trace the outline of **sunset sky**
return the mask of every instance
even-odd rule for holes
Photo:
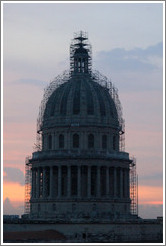
[[[126,132],[125,136],[126,150],[131,156],[135,156],[137,161],[137,169],[139,184],[139,215],[144,218],[154,218],[162,215],[163,193],[163,70],[163,5],[160,1],[156,3],[112,3],[90,3],[86,2],[78,3],[49,3],[45,2],[39,3],[24,2],[20,3],[3,3],[3,125],[3,188],[4,214],[22,214],[24,210],[24,187],[25,157],[32,154],[36,137],[36,122],[40,103],[43,95],[44,89],[52,79],[69,67],[69,46],[74,33],[81,30],[88,32],[89,40],[92,45],[93,68],[98,70],[109,78],[118,89],[120,100],[122,104]]]

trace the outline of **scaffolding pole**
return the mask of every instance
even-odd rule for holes
[[[130,211],[132,215],[138,215],[138,176],[136,174],[136,160],[133,156],[132,161],[132,163],[130,165],[130,198],[131,200]]]
[[[31,169],[31,163],[29,162],[30,158],[30,156],[28,156],[27,158],[26,156],[25,165],[25,203],[24,210],[25,214],[29,214],[30,212],[30,205],[31,189],[32,174]]]

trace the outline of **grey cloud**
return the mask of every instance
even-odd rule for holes
[[[24,206],[20,206],[16,207],[13,206],[12,203],[8,197],[4,200],[3,205],[3,213],[6,215],[19,215],[21,216],[23,214],[24,210]]]
[[[14,83],[19,84],[25,84],[29,85],[27,84],[39,87],[40,87],[44,88],[42,87],[46,86],[46,82],[44,81],[39,80],[35,79],[27,78],[21,78],[23,79],[15,80]]]
[[[4,170],[6,174],[6,176],[4,176],[4,181],[13,182],[19,183],[19,184],[23,186],[25,183],[25,178],[23,173],[20,169],[16,168],[9,167],[5,168],[4,169]]]
[[[141,175],[139,178],[139,184],[144,185],[158,186],[162,186],[163,185],[162,181],[163,183],[163,174],[161,173],[154,173],[156,174],[145,175]]]
[[[162,42],[159,43],[153,46],[150,46],[145,49],[140,48],[136,48],[131,50],[126,50],[123,48],[117,48],[110,51],[102,51],[97,54],[96,59],[96,65],[99,66],[103,65],[111,67],[112,70],[116,70],[123,71],[123,70],[128,71],[138,71],[136,72],[142,71],[140,72],[147,71],[151,71],[157,69],[158,69],[157,62],[155,65],[155,59],[158,58],[162,59],[163,46]],[[153,57],[153,62],[149,61],[151,60],[149,59]]]

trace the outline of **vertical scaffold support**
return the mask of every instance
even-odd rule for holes
[[[30,158],[30,156],[28,156],[27,158],[26,156],[25,165],[25,203],[24,210],[25,214],[29,214],[30,212],[30,205],[31,189],[31,184],[32,176],[31,167],[31,163],[29,162]]]
[[[132,163],[130,165],[130,194],[131,202],[130,211],[132,215],[138,215],[138,196],[137,181],[138,183],[136,172],[136,159],[134,158],[132,158]]]

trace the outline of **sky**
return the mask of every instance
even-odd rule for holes
[[[92,64],[94,70],[98,70],[110,79],[119,92],[119,96],[123,109],[123,116],[125,120],[125,150],[137,159],[139,215],[144,218],[155,218],[162,215],[163,193],[163,6],[161,2],[136,3],[104,2],[93,3],[85,2],[79,3],[51,2],[34,3],[27,2],[11,3],[3,2],[3,9],[3,137],[3,190],[4,214],[24,214],[24,191],[25,169],[25,158],[33,153],[36,140],[36,125],[39,108],[45,88],[53,78],[69,68],[69,48],[74,32],[87,31],[92,48]]]

